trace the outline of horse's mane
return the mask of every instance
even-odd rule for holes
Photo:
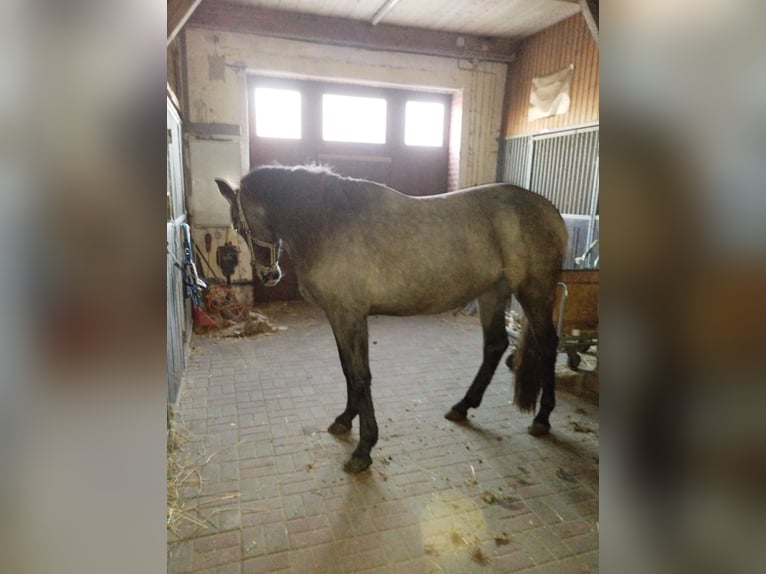
[[[265,207],[274,225],[283,226],[283,230],[288,230],[294,243],[299,244],[303,253],[309,253],[317,238],[333,232],[355,220],[348,216],[353,213],[358,215],[374,211],[375,199],[386,186],[365,180],[346,177],[335,172],[329,166],[318,164],[308,164],[295,166],[267,165],[257,167],[242,178],[240,191],[245,202],[247,197],[258,198],[257,202]]]
[[[288,166],[275,163],[261,166],[255,168],[242,178],[242,188],[250,187],[259,188],[260,194],[266,189],[284,198],[285,192],[294,197],[298,195],[307,195],[306,200],[313,200],[318,195],[335,195],[342,190],[350,192],[355,195],[364,189],[386,187],[381,184],[366,180],[344,176],[335,172],[331,166],[318,163],[309,163],[302,165]]]
[[[320,175],[330,175],[342,177],[334,171],[332,166],[320,163],[314,162],[294,166],[285,165],[276,162],[259,166],[253,169],[251,173],[256,172],[263,172],[272,171],[283,173],[306,173]]]
[[[293,171],[297,171],[304,170],[310,173],[317,174],[322,174],[340,176],[334,171],[332,166],[319,163],[311,163],[303,165],[295,166],[291,168],[287,168]]]
[[[242,178],[241,189],[245,195],[256,192],[263,202],[271,205],[280,210],[288,210],[294,213],[322,212],[325,217],[330,217],[333,212],[358,208],[367,203],[386,186],[371,181],[343,176],[337,173],[329,166],[316,163],[310,163],[305,165],[289,166],[278,164],[263,165],[255,168]]]

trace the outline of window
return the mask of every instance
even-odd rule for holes
[[[301,139],[301,93],[293,90],[266,88],[260,87],[255,89],[255,129],[257,137],[265,137],[289,139]]]
[[[444,104],[435,102],[407,101],[405,109],[405,145],[439,147],[443,146],[444,124]]]
[[[346,82],[339,79],[312,79],[286,75],[247,74],[247,98],[249,166],[277,163],[290,166],[313,160],[331,166],[338,174],[384,183],[404,193],[419,196],[457,189],[460,152],[462,93],[435,86],[422,88]]]
[[[322,98],[322,136],[325,141],[382,144],[386,142],[386,100],[381,98],[361,97],[330,94],[324,94]]]

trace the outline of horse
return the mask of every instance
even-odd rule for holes
[[[431,196],[413,197],[373,181],[344,177],[323,166],[266,166],[257,167],[242,177],[238,191],[221,178],[215,180],[222,196],[229,202],[232,224],[248,245],[255,275],[267,286],[277,285],[282,276],[278,258],[284,248],[292,259],[302,297],[323,309],[333,331],[347,388],[346,408],[327,429],[336,436],[351,432],[353,419],[359,415],[360,440],[344,468],[349,473],[360,473],[372,465],[371,450],[379,439],[373,403],[368,351],[368,316],[433,314],[452,310],[477,299],[483,335],[483,361],[465,396],[446,413],[445,418],[455,422],[466,421],[468,409],[478,407],[501,358],[509,345],[504,316],[512,295],[520,302],[526,319],[514,361],[514,403],[520,411],[534,413],[539,394],[541,406],[527,432],[538,437],[550,431],[549,415],[555,407],[554,368],[558,340],[551,316],[568,233],[558,211],[545,197],[506,183],[487,184]]]

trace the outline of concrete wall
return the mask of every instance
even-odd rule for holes
[[[499,138],[501,134],[504,93],[507,67],[503,64],[349,48],[198,28],[187,28],[185,32],[186,99],[186,123],[233,124],[241,127],[241,136],[204,139],[189,135],[190,201],[189,207],[195,241],[202,246],[204,234],[210,230],[214,238],[210,256],[213,267],[216,247],[227,239],[237,241],[236,235],[221,228],[230,224],[227,205],[216,189],[212,177],[226,177],[234,184],[249,168],[247,101],[247,73],[252,72],[314,78],[328,78],[385,85],[448,90],[458,94],[462,107],[457,118],[461,127],[458,186],[463,187],[495,181]],[[249,255],[244,243],[240,243],[241,261],[235,279],[250,278]]]

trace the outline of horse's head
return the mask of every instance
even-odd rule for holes
[[[243,204],[243,198],[240,190],[234,190],[225,180],[216,178],[215,180],[220,192],[230,205],[230,213],[233,226],[246,242],[250,250],[251,264],[263,284],[270,287],[275,285],[282,279],[282,273],[278,263],[281,250],[281,240],[274,237],[267,225],[265,219],[265,212],[262,206],[249,201],[246,208]]]

